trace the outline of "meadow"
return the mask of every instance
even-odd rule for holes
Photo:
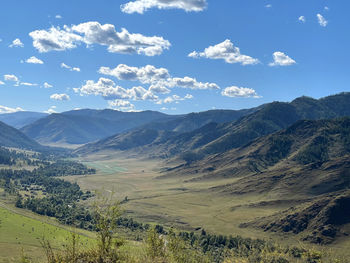
[[[1,206],[0,209],[0,262],[16,262],[19,258],[21,256],[22,250],[35,261],[44,257],[44,251],[41,244],[43,238],[50,241],[54,249],[62,249],[64,244],[65,244],[71,235],[72,231],[77,231],[70,228],[61,226],[54,220],[32,214],[28,212]],[[82,245],[86,246],[93,238],[93,234],[86,231],[79,230],[80,237],[79,239]]]
[[[229,235],[238,235],[249,238],[272,239],[287,245],[299,245],[302,236],[296,235],[266,232],[253,228],[241,228],[240,224],[248,222],[260,217],[268,216],[286,209],[290,207],[291,202],[298,203],[298,199],[279,202],[274,202],[273,195],[263,194],[230,195],[216,192],[212,188],[219,185],[232,183],[240,178],[213,180],[187,181],[194,175],[183,175],[175,177],[158,177],[164,175],[161,171],[166,167],[174,164],[165,163],[161,160],[152,160],[126,156],[120,153],[103,152],[98,154],[87,156],[80,160],[86,165],[97,169],[97,174],[65,178],[78,183],[85,190],[98,190],[107,194],[113,192],[118,200],[128,199],[123,205],[126,215],[144,223],[158,223],[179,229],[191,231],[199,231],[203,228],[210,233]],[[350,243],[346,237],[339,239],[329,247],[342,252]],[[305,242],[304,246],[311,246]]]

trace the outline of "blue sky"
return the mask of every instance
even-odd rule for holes
[[[350,7],[349,1],[311,0],[284,1],[280,0],[148,0],[66,0],[52,1],[2,0],[1,4],[0,31],[0,113],[20,110],[60,112],[78,108],[113,108],[127,111],[134,110],[157,110],[172,114],[202,111],[216,108],[235,109],[248,108],[276,100],[289,101],[303,95],[317,98],[349,90],[350,70],[348,64],[350,60],[350,41],[348,11]]]

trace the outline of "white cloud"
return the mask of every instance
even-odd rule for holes
[[[62,16],[58,14],[54,17],[57,19],[62,19]]]
[[[130,98],[134,100],[147,100],[154,101],[158,99],[158,96],[157,96],[150,91],[143,88],[144,87],[139,86],[138,87],[134,87],[126,90],[129,95],[130,93]]]
[[[327,5],[326,7],[325,5],[324,10],[329,11],[329,7]]]
[[[78,67],[72,67],[64,63],[61,63],[61,68],[70,69],[68,70],[73,71],[79,72],[82,70]]]
[[[306,21],[306,20],[305,16],[301,16],[298,18],[298,22],[299,21],[303,23],[307,22]]]
[[[34,56],[33,56],[29,58],[24,62],[28,63],[33,64],[44,64],[44,63],[43,61],[39,59]]]
[[[46,111],[44,111],[44,113],[53,114],[53,113],[57,113],[55,109],[58,108],[56,106],[52,106]]]
[[[0,81],[0,85],[4,85],[6,84],[2,81]]]
[[[111,106],[116,107],[130,107],[132,105],[129,101],[125,100],[115,99],[117,100],[109,101],[108,100],[108,104]]]
[[[45,88],[52,88],[53,86],[46,82],[43,84],[44,89]]]
[[[187,95],[183,97],[181,97],[177,95],[175,95],[169,96],[162,100],[159,100],[155,103],[157,104],[161,104],[165,103],[164,104],[176,102],[177,104],[179,101],[190,100],[188,99],[193,99],[193,95],[189,94],[185,94]]]
[[[320,14],[317,14],[317,16],[318,22],[320,26],[325,27],[328,25],[328,21]]]
[[[258,64],[259,60],[246,55],[241,54],[240,50],[237,46],[236,48],[231,41],[227,39],[227,40],[214,46],[210,46],[207,48],[202,52],[193,51],[193,52],[188,55],[189,57],[196,58],[200,58],[202,57],[210,59],[222,59],[227,63],[233,64],[235,63],[239,63],[243,65],[251,65]]]
[[[5,75],[4,76],[4,80],[7,81],[15,82],[14,86],[36,86],[38,85],[34,83],[24,82],[20,82],[18,77],[12,74],[7,74]]]
[[[43,53],[51,51],[64,51],[64,50],[76,48],[78,44],[82,41],[82,37],[76,34],[72,33],[70,29],[66,25],[62,31],[59,27],[51,27],[48,31],[44,30],[37,30],[29,33],[29,35],[33,40],[33,45],[39,52]]]
[[[160,55],[165,49],[169,49],[171,45],[169,41],[157,36],[148,37],[141,34],[137,34],[129,33],[126,29],[122,28],[121,32],[117,32],[114,25],[108,24],[101,25],[99,22],[86,22],[78,25],[74,25],[70,27],[64,25],[63,29],[53,27],[48,30],[37,30],[28,34],[33,38],[33,46],[39,50],[39,52],[60,51],[76,48],[79,44],[84,43],[88,46],[96,44],[107,46],[108,51],[112,53],[137,54],[142,54],[148,56]]]
[[[24,45],[19,38],[15,38],[17,39],[13,40],[12,44],[8,46],[12,48],[13,47],[24,47]]]
[[[156,85],[151,85],[149,88],[150,91],[154,93],[165,94],[167,94],[171,92],[171,90],[164,86]]]
[[[96,83],[92,80],[87,80],[85,84],[80,88],[75,88],[74,91],[81,94],[82,95],[93,95],[97,96],[99,95],[107,99],[111,100],[116,98],[123,99],[129,99],[129,97],[125,89],[119,86],[114,85],[116,84],[112,80],[105,78],[100,78]]]
[[[5,76],[4,74],[4,79],[5,81],[9,81],[18,82],[18,77],[14,75],[10,74],[6,74]]]
[[[149,90],[155,93],[166,94],[170,92],[169,88],[178,87],[194,89],[220,89],[218,85],[214,83],[202,82],[197,81],[195,78],[188,77],[180,78],[176,77],[176,78],[171,77],[168,70],[164,68],[157,68],[151,65],[147,65],[143,67],[134,67],[128,66],[124,64],[119,64],[116,68],[112,69],[108,67],[101,67],[98,72],[105,75],[113,76],[120,80],[137,81],[143,84],[151,84]]]
[[[20,82],[19,85],[23,86],[27,86],[32,87],[33,86],[37,86],[38,84],[26,82]]]
[[[265,5],[266,8],[272,8],[272,5],[270,4]]]
[[[125,89],[121,87],[116,85],[112,80],[105,78],[100,78],[97,83],[92,80],[88,80],[81,88],[74,89],[74,91],[83,95],[93,95],[97,96],[99,95],[103,97],[108,100],[121,99],[144,100],[149,100],[153,101],[158,100],[158,96],[155,95],[152,91],[144,89],[143,87],[137,86],[139,87],[134,87],[130,89]]]
[[[289,66],[297,63],[296,62],[296,61],[291,58],[284,53],[279,51],[275,52],[274,51],[273,56],[274,62],[272,62],[268,65],[271,66]]]
[[[208,89],[217,90],[221,88],[216,84],[214,83],[207,83],[209,82],[204,83],[202,82],[198,82],[195,78],[187,77],[187,76],[183,78],[173,78],[171,81],[170,85],[174,87],[176,86],[177,87],[195,89],[197,89],[206,90]]]
[[[66,101],[70,100],[70,96],[66,94],[62,93],[64,94],[59,94],[55,93],[57,94],[52,94],[50,97],[50,99],[54,100],[65,101]]]
[[[122,12],[130,14],[133,13],[137,13],[142,14],[152,8],[165,9],[182,9],[188,12],[194,11],[195,12],[203,11],[207,6],[207,0],[137,0],[135,1],[131,1],[125,4],[121,5]]]
[[[109,101],[108,102],[109,107],[115,109],[123,111],[131,111],[135,109],[135,106],[129,101],[125,100],[115,99],[117,100]]]
[[[101,67],[98,72],[105,75],[113,76],[119,79],[119,80],[138,81],[144,84],[153,84],[157,83],[162,80],[167,80],[170,76],[168,70],[164,68],[157,68],[151,65],[147,65],[139,68],[135,67],[131,67],[124,64],[119,64],[116,68],[112,69],[108,67]]]
[[[0,114],[11,113],[17,112],[20,111],[24,111],[23,109],[19,107],[15,108],[8,107],[0,105]]]
[[[232,86],[224,89],[221,93],[224,96],[231,97],[250,98],[250,97],[255,98],[260,98],[260,97],[256,92],[255,90],[248,88],[233,86]]]

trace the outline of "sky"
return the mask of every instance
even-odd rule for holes
[[[84,108],[104,109],[109,108],[125,111],[156,110],[171,114],[179,114],[216,109],[236,109],[249,108],[273,101],[290,101],[302,95],[317,98],[349,91],[350,73],[350,40],[348,11],[350,7],[350,1],[344,0],[156,0],[34,0],[2,0],[0,22],[0,114],[22,110],[52,113]]]

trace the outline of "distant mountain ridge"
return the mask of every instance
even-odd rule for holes
[[[39,151],[45,148],[35,141],[29,138],[24,134],[18,130],[2,122],[0,122],[0,146],[19,148],[22,149]]]
[[[126,150],[134,148],[138,148],[151,145],[163,145],[165,148],[169,145],[164,145],[172,138],[178,138],[175,136],[185,136],[185,134],[195,132],[205,126],[213,124],[214,122],[221,123],[229,122],[238,120],[241,117],[256,111],[259,108],[251,108],[253,109],[235,110],[212,110],[203,112],[186,114],[182,116],[178,116],[169,120],[165,119],[160,121],[151,122],[124,133],[112,136],[101,140],[96,143],[89,143],[82,151],[88,150],[91,146],[92,152],[99,149],[92,149],[96,145],[98,144],[100,148],[107,147],[105,148],[120,150]],[[156,156],[159,151],[155,150],[155,156]],[[147,149],[143,149],[144,153],[148,151]],[[171,154],[171,148],[167,149]],[[142,135],[142,140],[138,137]]]
[[[133,139],[126,134],[118,134],[102,141],[90,144],[82,147],[76,152],[85,154],[90,152],[103,151],[104,149],[115,150],[127,150],[134,149],[143,153],[152,152],[152,156],[167,157],[177,155],[183,155],[185,159],[194,160],[203,158],[207,155],[215,154],[225,152],[231,149],[240,147],[257,138],[286,128],[299,120],[308,119],[312,120],[317,119],[325,119],[346,116],[350,116],[350,98],[350,93],[342,93],[335,95],[326,97],[318,100],[307,97],[300,97],[289,103],[283,102],[274,102],[263,105],[238,119],[224,123],[211,122],[195,130],[187,132],[171,133],[168,138],[162,137],[162,140],[151,141],[148,145],[134,143],[130,143]],[[153,130],[151,127],[145,126],[144,129]],[[159,126],[161,130],[167,130],[166,127]],[[129,147],[126,147],[125,141],[128,141]],[[135,133],[129,133],[131,137]]]
[[[54,143],[83,144],[99,140],[113,135],[131,131],[135,129],[153,130],[175,132],[180,132],[191,131],[201,127],[213,121],[216,121],[221,123],[236,120],[245,115],[255,111],[254,107],[253,109],[234,111],[236,110],[214,110],[197,113],[192,113],[184,115],[167,115],[163,113],[153,111],[133,112],[122,112],[108,109],[104,110],[98,110],[86,109],[70,111],[57,114],[52,114],[20,129],[26,134],[41,143],[46,144]]]
[[[24,111],[20,111],[20,112],[1,114],[0,115],[0,120],[4,123],[17,129],[19,129],[36,121],[44,117],[48,116],[48,114],[46,113],[34,112]]]
[[[213,122],[218,123],[224,123],[228,122],[235,121],[242,117],[252,113],[259,109],[259,107],[256,108],[239,110],[211,110],[202,112],[185,114],[174,119],[160,122],[155,122],[149,123],[137,128],[140,129],[151,129],[156,130],[171,131],[180,133],[189,132],[200,128],[208,124]]]
[[[112,110],[95,110],[85,109],[66,112],[59,114],[52,114],[33,123],[22,128],[21,131],[31,138],[36,140],[41,143],[45,144],[56,143],[82,144],[98,140],[116,133],[120,133],[138,126],[155,120],[159,120],[174,117],[158,112],[151,111],[137,112],[123,112]]]

